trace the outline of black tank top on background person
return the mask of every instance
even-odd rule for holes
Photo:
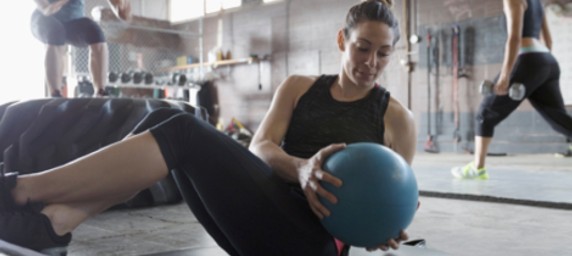
[[[291,121],[281,146],[288,154],[303,158],[309,158],[321,149],[333,143],[373,142],[383,144],[384,140],[384,116],[390,97],[389,92],[380,86],[375,86],[366,97],[352,102],[341,102],[336,100],[331,96],[330,89],[337,79],[339,75],[321,75],[299,100],[293,112]]]
[[[523,18],[522,37],[531,37],[539,39],[540,31],[542,26],[544,14],[543,8],[542,4],[540,0],[527,0],[527,8],[524,13]]]

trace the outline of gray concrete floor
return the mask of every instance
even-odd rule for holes
[[[472,198],[480,200],[493,200],[531,205],[541,205],[559,208],[572,209],[572,157],[557,157],[551,154],[512,155],[487,158],[487,169],[490,175],[490,179],[485,181],[473,180],[459,180],[451,178],[450,169],[454,166],[462,166],[473,160],[473,156],[468,154],[435,154],[419,153],[416,157],[412,166],[416,174],[419,187],[422,193],[440,195],[459,198]]]
[[[572,211],[519,205],[470,201],[429,197],[421,197],[422,205],[413,222],[407,230],[412,239],[421,238],[426,239],[428,248],[452,255],[480,256],[487,255],[519,256],[526,255],[572,255],[572,221]],[[70,256],[89,255],[133,255],[206,256],[227,255],[214,247],[217,246],[190,213],[186,206],[180,205],[158,207],[151,209],[107,212],[85,223],[74,234],[74,239],[70,247]],[[369,255],[384,255],[380,252]]]
[[[422,238],[427,241],[428,248],[424,251],[413,251],[408,248],[390,253],[369,253],[355,249],[352,256],[377,255],[442,255],[428,253],[433,251],[454,255],[502,255],[506,256],[537,255],[572,255],[572,186],[572,158],[559,158],[547,154],[488,157],[491,179],[486,181],[461,181],[453,179],[449,173],[451,166],[466,164],[473,156],[466,154],[434,154],[418,153],[413,165],[421,194],[421,206],[407,231],[412,239]],[[108,211],[82,224],[76,231],[69,249],[69,256],[98,255],[215,256],[224,254],[195,219],[185,204],[178,204],[144,209]]]

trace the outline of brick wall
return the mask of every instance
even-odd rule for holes
[[[269,106],[273,91],[288,74],[307,74],[338,73],[340,66],[340,54],[335,43],[336,33],[343,23],[347,9],[359,1],[337,0],[293,0],[270,4],[263,4],[258,0],[246,1],[242,8],[204,18],[204,44],[206,53],[217,44],[217,38],[221,38],[221,48],[225,51],[230,51],[235,59],[254,55],[270,57],[260,65],[246,64],[218,68],[215,72],[219,78],[217,82],[221,106],[221,118],[226,122],[235,117],[252,129],[256,129]],[[412,59],[418,63],[412,78],[412,107],[419,128],[418,147],[422,151],[427,135],[428,117],[433,121],[430,126],[443,152],[461,151],[472,147],[474,132],[474,116],[481,98],[478,91],[480,80],[493,78],[499,70],[504,46],[504,24],[502,18],[502,0],[417,0],[413,31],[424,37],[427,30],[438,32],[442,39],[439,75],[431,75],[432,96],[428,98],[427,87],[426,41],[413,45]],[[499,126],[491,150],[499,152],[554,152],[564,150],[565,138],[552,130],[533,109],[528,102],[524,102],[515,113]],[[452,24],[461,26],[466,46],[462,51],[467,77],[459,79],[459,122],[462,139],[460,144],[453,143],[452,136],[454,130],[451,58],[450,45]],[[407,72],[399,62],[406,57],[403,34],[392,61],[378,81],[407,106]],[[199,50],[197,38],[184,38],[182,47],[186,53],[198,56]],[[176,26],[192,31],[197,31],[198,21]],[[396,1],[395,12],[402,22],[401,1]],[[428,102],[432,112],[427,111]]]
[[[223,48],[231,50],[235,57],[243,57],[251,54],[268,55],[272,58],[260,67],[253,65],[238,66],[221,70],[225,78],[218,81],[222,106],[222,117],[225,121],[234,116],[255,130],[269,106],[272,92],[288,74],[315,74],[339,72],[339,53],[335,44],[336,31],[343,25],[345,15],[350,6],[359,1],[323,0],[292,0],[288,2],[267,5],[251,4],[236,11],[205,19],[205,45],[213,45],[216,40],[218,18],[223,20]],[[417,2],[413,31],[423,36],[428,29],[442,33],[443,47],[438,85],[432,80],[433,95],[430,99],[432,123],[431,127],[443,152],[462,151],[473,146],[474,116],[481,98],[477,90],[480,80],[493,78],[499,70],[504,46],[504,24],[502,18],[502,2],[497,0],[424,0]],[[554,152],[564,150],[565,138],[551,129],[532,108],[528,102],[524,102],[515,113],[499,126],[491,150],[509,152]],[[428,105],[427,83],[426,44],[422,42],[413,46],[413,58],[418,64],[412,78],[412,100],[411,105],[419,128],[418,147],[421,151],[427,136]],[[452,136],[454,130],[451,59],[450,52],[450,27],[455,24],[460,25],[470,41],[463,54],[466,61],[464,68],[469,76],[459,80],[459,126],[462,139],[460,144],[454,144]],[[407,73],[399,61],[406,57],[403,36],[392,60],[379,82],[390,90],[394,97],[407,105]],[[401,2],[397,1],[395,8],[396,15],[402,17]],[[259,70],[261,74],[262,90],[256,85]]]

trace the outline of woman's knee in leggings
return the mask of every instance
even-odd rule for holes
[[[187,138],[195,132],[201,126],[200,120],[191,114],[186,112],[182,112],[172,114],[169,118],[155,127],[162,130],[170,135],[172,135],[174,140]]]
[[[159,108],[154,110],[149,113],[138,123],[129,136],[142,132],[167,120],[171,117],[178,114],[183,113],[183,111],[179,109],[174,108],[170,108],[164,107],[166,108]]]
[[[166,161],[170,169],[176,169],[184,164],[184,162],[188,160],[188,154],[193,151],[193,148],[209,140],[205,133],[195,136],[196,133],[209,128],[206,127],[207,123],[198,119],[189,113],[183,112],[172,116],[165,121],[149,129],[153,134],[162,151]]]
[[[476,135],[484,137],[492,137],[494,134],[494,129],[500,122],[505,117],[500,116],[499,114],[489,110],[485,109],[481,109],[477,115],[476,120]]]

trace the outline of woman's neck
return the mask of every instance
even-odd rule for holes
[[[340,101],[353,101],[361,99],[367,96],[370,91],[374,86],[373,84],[368,86],[364,85],[359,85],[355,83],[348,78],[342,70],[339,75],[337,80],[334,83],[330,90],[333,98]]]

